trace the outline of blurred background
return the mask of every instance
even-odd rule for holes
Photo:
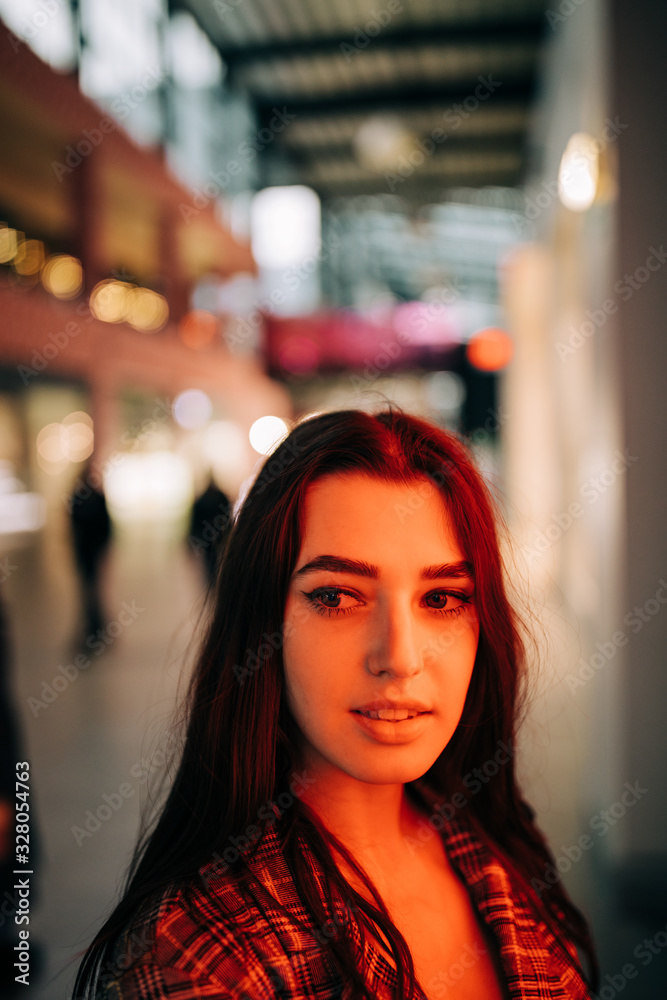
[[[71,988],[76,956],[91,939],[121,882],[154,779],[174,749],[168,725],[190,663],[211,574],[235,503],[278,438],[303,414],[346,406],[372,408],[387,399],[467,436],[496,491],[515,542],[508,549],[512,579],[541,622],[521,745],[520,775],[557,859],[544,884],[560,877],[592,923],[604,970],[600,997],[663,998],[667,973],[667,784],[664,778],[667,622],[665,419],[667,271],[666,133],[663,108],[667,8],[657,0],[473,0],[377,0],[0,0],[0,595],[2,599],[3,775],[0,787],[0,840],[8,831],[16,760],[30,763],[32,975],[28,994],[40,1000],[64,1000]],[[5,846],[0,945],[14,944],[12,858]]]

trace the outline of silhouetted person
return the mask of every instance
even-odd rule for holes
[[[231,518],[231,505],[228,498],[211,477],[205,491],[197,497],[193,505],[191,519],[189,541],[193,551],[201,554],[209,584],[215,582],[219,559],[229,530]]]
[[[82,484],[73,495],[71,501],[71,519],[75,559],[80,576],[83,594],[83,606],[85,622],[85,634],[89,636],[95,633],[104,626],[104,618],[101,605],[99,579],[101,562],[109,542],[111,531],[111,525],[104,493],[91,482],[91,473],[89,469],[84,475]]]

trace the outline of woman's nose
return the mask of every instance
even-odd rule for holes
[[[423,651],[420,646],[418,631],[409,608],[396,604],[391,605],[379,606],[369,639],[366,657],[367,666],[371,673],[378,675],[385,673],[395,677],[410,677],[420,672],[423,667]]]

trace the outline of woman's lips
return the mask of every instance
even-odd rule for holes
[[[417,737],[421,734],[431,716],[431,712],[414,710],[414,714],[409,714],[409,710],[391,710],[385,709],[376,711],[366,710],[352,710],[351,713],[361,728],[375,740],[384,743],[408,742]]]
[[[417,716],[420,712],[415,708],[385,708],[377,710],[365,709],[354,710],[365,717],[387,721],[403,721]]]

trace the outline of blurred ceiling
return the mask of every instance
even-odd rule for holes
[[[227,85],[247,96],[255,109],[259,128],[268,127],[276,107],[296,116],[272,141],[270,155],[298,180],[313,187],[323,197],[392,191],[391,182],[384,174],[399,171],[400,194],[418,202],[439,197],[445,189],[458,186],[518,185],[525,165],[528,116],[534,92],[541,42],[547,28],[543,0],[352,0],[171,0],[172,9],[190,12],[220,52],[227,69]]]

